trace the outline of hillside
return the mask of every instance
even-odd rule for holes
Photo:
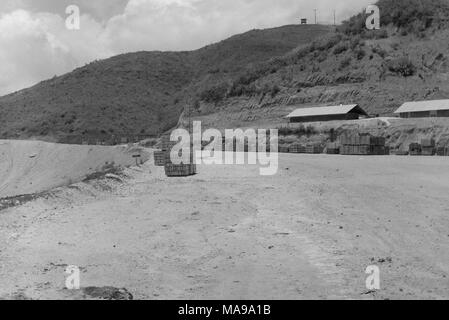
[[[449,11],[449,1],[445,0],[434,1],[428,0],[405,1],[381,0],[378,4],[383,15],[381,31],[367,31],[365,27],[366,14],[362,13],[353,17],[338,27],[336,32],[330,33],[306,45],[301,46],[283,56],[244,69],[228,83],[222,83],[210,90],[217,94],[203,97],[195,110],[195,119],[202,120],[205,126],[224,127],[273,126],[285,123],[285,115],[298,106],[358,103],[372,115],[390,116],[404,101],[449,98],[449,88],[447,80],[449,76],[449,41],[448,21],[444,17]]]
[[[329,27],[292,25],[268,30],[254,30],[192,52],[142,52],[126,54],[101,61],[96,61],[67,74],[40,83],[32,87],[0,98],[0,137],[20,139],[36,138],[53,141],[66,142],[80,142],[82,138],[127,134],[157,135],[175,126],[186,104],[196,97],[207,91],[210,83],[223,83],[232,79],[233,75],[248,65],[255,65],[276,56],[281,56],[297,47],[332,31]]]
[[[3,138],[47,137],[59,140],[72,136],[106,135],[124,133],[150,133],[165,129],[173,125],[173,120],[179,113],[173,108],[170,100],[173,95],[190,81],[191,73],[184,53],[150,53],[143,52],[119,56],[103,61],[95,62],[62,76],[40,83],[34,87],[0,98],[1,116],[0,120],[1,134]]]
[[[285,115],[299,106],[358,103],[371,115],[388,116],[405,101],[449,98],[449,20],[445,18],[449,12],[449,0],[380,0],[378,4],[382,14],[382,30],[368,31],[365,27],[366,13],[361,13],[352,17],[336,28],[316,25],[292,25],[266,30],[253,30],[192,52],[142,52],[126,54],[95,62],[60,77],[45,81],[31,88],[0,98],[0,138],[35,138],[64,142],[79,142],[84,138],[127,134],[156,136],[176,126],[187,126],[187,110],[193,119],[201,120],[204,127],[228,128],[237,127],[271,127],[285,125]]]

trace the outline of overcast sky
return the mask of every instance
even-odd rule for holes
[[[318,21],[322,23],[333,23],[333,10],[337,11],[337,21],[342,21],[375,1],[370,0],[187,0],[0,0],[0,95],[30,86],[42,80],[68,72],[93,60],[106,58],[121,53],[145,50],[192,50],[254,28],[267,28],[296,23],[303,17],[314,20],[314,9],[318,9]],[[68,5],[78,5],[81,12],[80,30],[68,30],[65,25],[67,15],[65,11]]]

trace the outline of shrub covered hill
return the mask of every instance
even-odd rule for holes
[[[299,46],[282,57],[277,57],[247,68],[237,76],[222,83],[201,85],[208,88],[194,103],[195,118],[201,119],[206,126],[226,127],[271,126],[285,123],[284,117],[298,105],[314,105],[358,103],[371,115],[389,116],[405,101],[430,99],[449,98],[449,0],[382,0],[377,3],[381,12],[381,30],[371,31],[367,30],[365,25],[367,14],[361,13],[344,22],[335,31],[322,36],[309,44]],[[201,87],[196,83],[195,89]]]
[[[0,138],[37,138],[55,141],[65,141],[80,137],[96,137],[127,134],[157,135],[173,127],[177,124],[188,97],[197,95],[201,97],[209,82],[232,78],[243,69],[252,64],[264,61],[276,56],[282,56],[301,44],[305,44],[333,30],[327,26],[302,26],[292,25],[268,30],[254,30],[192,52],[141,52],[125,54],[100,61],[96,61],[67,74],[42,82],[32,87],[0,98]],[[199,83],[198,92],[190,93],[191,83]]]
[[[276,125],[283,122],[285,117],[296,105],[358,103],[372,115],[390,115],[403,101],[449,97],[449,0],[381,0],[377,3],[381,11],[381,31],[368,31],[365,27],[366,14],[361,13],[351,18],[338,27],[294,25],[265,30],[254,30],[192,52],[142,52],[122,55],[93,63],[62,76],[41,83],[31,88],[0,98],[0,137],[7,138],[39,137],[61,141],[71,136],[107,135],[128,133],[157,135],[177,125],[185,125],[186,114],[203,121],[204,126],[223,128]]]

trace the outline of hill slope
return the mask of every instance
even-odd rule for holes
[[[303,26],[294,25],[265,30],[254,30],[192,52],[142,52],[123,55],[93,63],[61,77],[43,82],[32,88],[0,98],[0,137],[25,138],[35,137],[64,141],[72,137],[130,134],[157,135],[177,125],[187,126],[185,110],[195,119],[202,120],[204,127],[228,128],[257,126],[272,127],[285,124],[285,116],[297,106],[357,103],[372,115],[390,116],[403,101],[449,98],[449,21],[445,18],[449,12],[449,0],[379,0],[378,5],[382,13],[382,31],[368,31],[365,27],[366,13],[359,13],[337,28],[313,25]]]
[[[254,30],[192,52],[141,52],[122,55],[101,61],[97,61],[65,75],[42,82],[35,86],[0,98],[0,138],[38,138],[56,141],[69,141],[74,138],[79,141],[79,137],[96,137],[126,134],[135,134],[156,135],[176,125],[185,105],[207,88],[210,83],[225,82],[244,67],[262,62],[276,56],[282,56],[299,45],[307,43],[331,31],[330,27],[318,26],[301,26],[294,25],[266,30]]]
[[[449,53],[449,37],[448,20],[444,17],[449,11],[449,0],[443,0],[406,0],[380,0],[378,4],[383,15],[381,31],[368,31],[365,26],[366,14],[362,13],[353,17],[338,27],[336,32],[330,33],[292,51],[283,56],[244,69],[230,81],[215,86],[210,90],[216,94],[203,96],[195,109],[194,119],[202,120],[204,126],[211,126],[219,128],[257,126],[272,127],[286,123],[284,116],[299,106],[358,103],[372,115],[390,116],[404,101],[449,98]],[[181,125],[185,125],[185,119],[181,118]]]

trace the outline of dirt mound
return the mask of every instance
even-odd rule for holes
[[[108,287],[88,287],[82,289],[83,294],[87,296],[95,299],[108,300],[133,300],[133,294],[129,293],[127,289],[123,288],[119,289],[120,288]]]
[[[99,172],[110,172],[110,169],[135,165],[135,160],[132,156],[138,153],[142,154],[142,161],[148,160],[150,154],[137,147],[119,146],[115,147],[66,145],[33,141],[20,141],[0,140],[0,198],[12,197],[22,195],[29,195],[42,192],[65,185],[71,185]]]

